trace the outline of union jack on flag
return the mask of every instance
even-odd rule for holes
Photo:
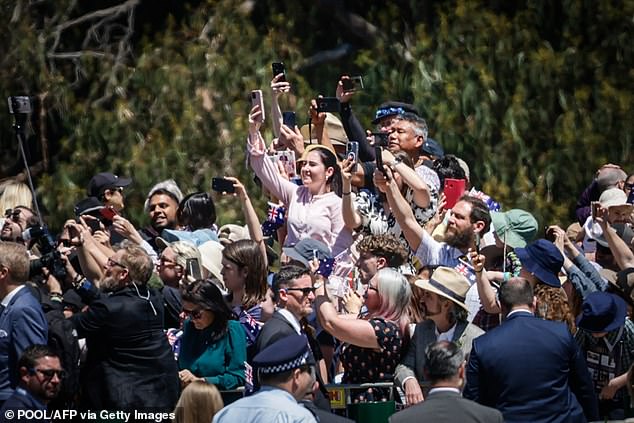
[[[262,225],[262,229],[264,236],[272,236],[277,229],[281,227],[285,224],[286,207],[269,202],[268,204],[267,217],[266,221]]]

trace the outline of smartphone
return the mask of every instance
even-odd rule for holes
[[[591,204],[591,214],[593,221],[598,215],[600,204],[600,202],[596,201],[592,201]]]
[[[465,190],[465,186],[466,182],[465,179],[455,179],[447,178],[444,182],[444,186],[443,191],[445,195],[446,199],[446,204],[445,208],[450,209],[454,207],[460,197],[464,194]]]
[[[87,225],[90,229],[93,234],[97,231],[101,230],[101,228],[100,223],[98,219],[88,218],[84,219]]]
[[[223,193],[235,193],[235,188],[232,181],[224,178],[218,177],[213,177],[211,186],[213,191]]]
[[[197,258],[188,258],[186,261],[186,269],[187,275],[192,277],[193,279],[198,280],[203,280],[200,264]]]
[[[290,111],[282,112],[283,124],[286,126],[294,130],[294,129],[296,125],[296,116],[295,112]]]
[[[317,112],[329,112],[333,113],[336,112],[340,112],[340,104],[339,100],[335,97],[323,97],[317,99]]]
[[[375,146],[375,157],[376,165],[377,169],[381,171],[387,179],[387,173],[383,166],[382,155],[382,147],[378,146]]]
[[[354,76],[347,79],[343,79],[342,82],[344,92],[356,91],[360,91],[364,88],[362,76]]]
[[[271,66],[272,66],[272,70],[273,76],[274,77],[280,74],[284,74],[283,75],[278,81],[279,82],[286,82],[286,78],[285,69],[284,63],[280,62],[273,62]]]
[[[374,132],[370,134],[374,137],[374,146],[376,146],[387,147],[389,142],[389,134],[385,132]]]
[[[263,99],[262,92],[261,90],[255,90],[251,91],[251,106],[253,107],[257,105],[260,106],[261,115],[259,120],[261,121],[259,122],[264,122],[265,118],[265,112]]]
[[[103,220],[104,220],[108,223],[112,223],[114,217],[118,215],[118,212],[111,206],[107,206],[100,209],[100,214]]]
[[[346,146],[346,157],[350,159],[354,164],[351,169],[352,172],[355,172],[357,167],[358,159],[359,143],[355,141],[349,141]]]

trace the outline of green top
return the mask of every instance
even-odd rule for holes
[[[216,385],[218,389],[225,390],[233,389],[244,384],[245,380],[246,342],[244,330],[238,321],[228,320],[228,330],[225,336],[216,342],[211,342],[211,328],[197,330],[189,319],[184,322],[184,331],[181,341],[179,356],[179,369],[188,369],[198,377],[204,377],[208,383]]]

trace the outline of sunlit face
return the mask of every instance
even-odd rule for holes
[[[457,248],[466,248],[470,246],[474,235],[474,228],[470,218],[471,212],[471,205],[465,201],[458,201],[451,211],[451,215],[449,219],[445,236],[446,243]]]
[[[285,308],[293,314],[298,320],[311,314],[313,310],[313,303],[315,298],[314,291],[307,293],[300,291],[301,289],[312,288],[313,286],[312,278],[307,274],[295,279],[293,285],[285,289],[287,297]]]
[[[409,122],[404,120],[396,120],[391,123],[390,130],[388,149],[393,153],[400,151],[404,151],[410,153],[418,152],[423,142],[423,137],[415,134],[413,125]]]
[[[380,268],[379,263],[378,257],[368,252],[365,252],[359,256],[357,261],[357,265],[359,272],[360,279],[362,284],[368,284]]]
[[[105,200],[104,205],[108,206],[112,206],[115,210],[120,211],[125,207],[124,203],[123,188],[121,187],[116,187],[105,190],[104,195]]]
[[[61,387],[63,369],[59,358],[52,356],[45,356],[35,361],[35,366],[31,369],[21,368],[21,381],[27,386],[27,391],[40,400],[45,403],[55,398],[59,392]]]
[[[222,267],[221,272],[225,286],[229,292],[233,292],[238,291],[244,287],[247,275],[246,270],[242,268],[232,261],[227,259],[223,256],[221,263]]]
[[[621,223],[630,223],[631,221],[632,207],[628,205],[624,206],[613,206],[608,208],[608,222],[612,224]]]
[[[177,203],[171,196],[164,194],[156,194],[150,198],[149,205],[149,214],[152,227],[160,233],[164,229],[175,229],[177,226],[177,219],[176,215],[178,207]]]
[[[209,310],[205,309],[200,305],[187,301],[182,301],[182,309],[184,314],[190,318],[190,320],[196,329],[202,330],[210,326],[214,321],[215,316],[213,312]]]
[[[159,261],[158,270],[158,274],[163,283],[169,286],[176,288],[183,275],[183,270],[182,266],[178,265],[176,261],[177,257],[176,254],[171,247],[167,247],[162,252]]]
[[[27,228],[28,222],[34,215],[29,210],[22,208],[17,208],[10,211],[12,212],[7,211],[7,215],[4,224],[0,233],[0,239],[4,241],[15,241],[20,238],[23,231]]]
[[[333,175],[334,171],[332,167],[326,168],[319,153],[313,150],[307,154],[305,165],[301,169],[302,184],[309,189],[312,194],[318,194],[327,192],[327,179]]]
[[[376,312],[380,309],[381,303],[379,292],[378,293],[379,281],[377,275],[374,275],[370,280],[368,284],[367,289],[364,295],[364,303],[366,307],[370,313]]]
[[[121,262],[124,255],[124,250],[119,250],[114,255],[109,258],[104,266],[104,276],[100,284],[100,286],[104,291],[109,292],[116,290],[126,283],[128,276],[128,268]]]

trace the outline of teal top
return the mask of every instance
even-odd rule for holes
[[[216,342],[211,342],[211,327],[201,330],[196,329],[188,318],[184,323],[184,332],[181,340],[180,351],[178,360],[180,369],[187,369],[198,377],[204,377],[208,383],[216,385],[218,389],[225,390],[233,389],[244,384],[245,380],[246,340],[242,326],[238,321],[228,320],[228,330],[225,336]]]

